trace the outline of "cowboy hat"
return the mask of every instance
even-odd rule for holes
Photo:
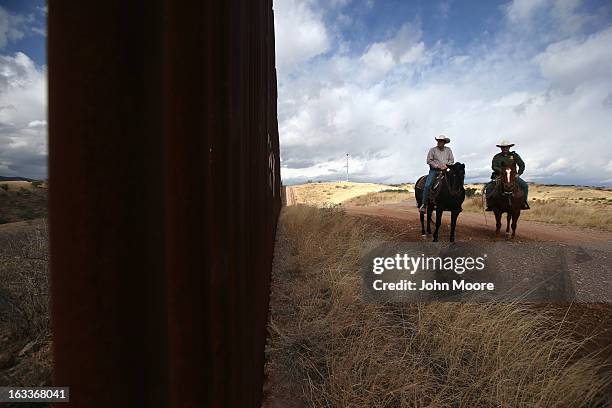
[[[514,144],[509,142],[508,140],[504,139],[501,142],[495,146],[502,148],[500,147],[513,147],[514,145]]]
[[[444,135],[438,135],[440,136],[436,136],[435,139],[437,141],[444,141],[445,143],[449,143],[450,141],[450,139]]]

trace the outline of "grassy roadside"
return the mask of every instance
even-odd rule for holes
[[[520,219],[544,222],[548,223],[600,229],[608,231],[612,231],[612,205],[593,200],[593,201],[558,199],[536,199],[530,201],[530,205],[531,209],[527,211],[522,211]],[[464,202],[463,210],[473,212],[482,212],[483,208],[482,196],[476,196],[468,199]]]
[[[368,195],[368,193],[386,191],[405,189],[407,187],[401,186],[391,186],[382,184],[353,182],[312,182],[304,184],[291,186],[296,201],[303,204],[328,207],[337,205],[358,196]]]
[[[47,216],[47,203],[48,187],[46,182],[37,181],[33,182],[19,181],[6,181],[0,183],[0,224],[43,218]]]
[[[590,333],[575,334],[553,308],[513,304],[488,304],[482,305],[439,303],[404,305],[379,305],[361,301],[361,279],[358,273],[359,249],[364,239],[376,237],[389,239],[388,232],[362,218],[345,217],[340,210],[296,206],[285,208],[281,216],[273,276],[268,353],[268,377],[276,380],[271,393],[290,393],[291,406],[336,407],[392,407],[425,406],[448,407],[497,406],[514,407],[530,406],[571,407],[605,405],[604,388],[612,383],[612,375],[600,357],[590,354],[576,360],[575,353],[580,353]]]
[[[47,224],[43,219],[9,226],[1,226],[0,243],[0,386],[43,386],[51,384],[52,365],[48,270],[48,235]]]
[[[414,190],[404,189],[395,191],[387,190],[380,192],[374,192],[354,197],[342,203],[342,205],[349,206],[370,206],[374,205],[398,203],[407,200],[414,200]]]

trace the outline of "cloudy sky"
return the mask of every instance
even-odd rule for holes
[[[312,180],[337,180],[345,177],[345,157],[350,154],[350,169],[355,181],[399,182],[413,180],[426,171],[425,156],[436,135],[443,133],[450,137],[456,160],[466,163],[467,177],[471,180],[484,180],[490,176],[490,158],[499,150],[494,145],[502,138],[511,140],[527,164],[525,180],[538,182],[612,186],[612,2],[586,0],[442,1],[372,0],[274,0],[277,65],[279,81],[279,127],[281,142],[282,176],[286,184]]]
[[[411,181],[426,171],[425,153],[440,132],[449,135],[456,159],[466,163],[470,180],[484,180],[490,175],[490,159],[500,138],[510,139],[527,163],[527,181],[612,186],[612,3],[608,0],[516,0],[512,1],[408,0],[274,0],[279,88],[279,119],[283,179],[286,184],[310,180],[335,180],[344,178],[346,153],[350,154],[350,170],[354,180],[393,182]],[[0,175],[45,178],[47,150],[45,22],[46,12],[44,0],[0,0]]]
[[[46,110],[47,78],[45,45],[46,41],[46,10],[44,1],[0,0],[0,176],[20,176],[36,178],[45,178],[47,174],[47,115]]]

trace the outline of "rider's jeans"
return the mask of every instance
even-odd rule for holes
[[[522,189],[524,193],[524,197],[525,201],[528,201],[528,185],[522,178],[518,177],[516,177],[516,181],[517,183]]]
[[[427,205],[428,196],[429,194],[431,185],[432,185],[438,170],[434,168],[430,168],[429,172],[427,176],[423,190],[423,196],[422,203],[426,205]]]

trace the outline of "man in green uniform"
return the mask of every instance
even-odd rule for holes
[[[518,176],[522,175],[525,169],[525,164],[521,157],[514,151],[510,151],[510,148],[515,145],[505,140],[503,140],[497,145],[502,151],[493,157],[492,164],[493,173],[491,177],[492,179],[485,187],[487,202],[487,211],[492,211],[490,206],[489,199],[495,187],[495,178],[501,175],[502,167],[507,166],[516,165],[518,168]],[[528,200],[528,186],[526,182],[519,177],[516,177],[516,182],[523,191],[525,200],[523,209],[529,209]]]

